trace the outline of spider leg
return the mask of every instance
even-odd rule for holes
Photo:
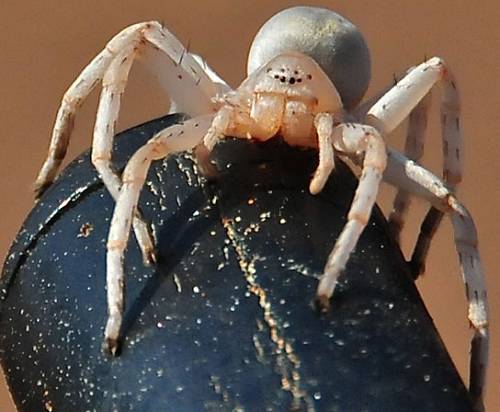
[[[435,207],[430,207],[421,225],[419,234],[412,253],[409,263],[412,274],[415,280],[423,273],[425,272],[425,261],[433,238],[442,220],[444,213]]]
[[[377,92],[375,95],[368,98],[361,103],[355,108],[351,111],[349,113],[356,122],[362,122],[370,109],[374,105],[394,86],[384,88],[383,90]]]
[[[310,183],[309,189],[311,194],[317,194],[322,190],[335,166],[334,159],[334,155],[332,141],[332,137],[334,128],[332,116],[324,113],[321,113],[316,116],[314,123],[317,131],[318,138],[319,160],[318,166]]]
[[[443,90],[441,102],[441,119],[443,150],[443,178],[449,188],[455,190],[462,178],[462,139],[459,116],[460,107],[458,90],[452,74],[442,59],[435,57],[408,71],[410,72],[392,88],[368,111],[365,122],[374,126],[384,134],[390,133],[411,111],[415,111],[410,119],[406,149],[408,154],[417,160],[422,155],[427,109],[426,97],[432,88],[439,82],[442,86]],[[430,210],[425,220],[426,228],[421,231],[412,260],[416,277],[423,271],[425,258],[432,236],[435,232],[441,220],[437,211]],[[391,215],[390,220],[392,230],[398,237],[403,224],[404,216],[409,201],[407,195],[402,190],[396,197],[394,210]]]
[[[468,302],[468,318],[474,330],[471,347],[469,390],[478,410],[481,410],[487,370],[489,343],[488,320],[488,305],[485,281],[478,248],[478,240],[475,224],[469,212],[457,199],[446,183],[436,176],[400,153],[389,149],[387,166],[384,176],[384,180],[413,194],[428,200],[439,213],[449,213],[454,230],[455,244],[459,259],[460,269],[465,286],[466,297]]]
[[[274,136],[278,131],[281,123],[281,118],[275,117],[260,119],[255,119],[250,112],[246,111],[239,106],[225,105],[218,110],[207,133],[204,138],[204,146],[210,151],[222,139],[226,136],[231,136],[239,138],[246,138],[250,139],[254,136],[260,136],[260,140],[266,140],[263,136],[270,138]],[[265,111],[269,107],[264,105],[264,109],[258,105],[257,110]],[[268,123],[263,127],[264,121]],[[283,102],[279,101],[278,105]]]
[[[187,51],[177,38],[166,29],[150,30],[144,32],[144,37],[150,46],[144,50],[148,61],[147,67],[158,76],[160,84],[171,99],[171,105],[170,112],[181,112],[193,117],[215,112],[216,110],[212,98],[232,90],[200,56]],[[174,46],[175,52],[171,51]]]
[[[106,349],[115,356],[118,347],[118,339],[123,317],[124,301],[124,254],[128,241],[131,225],[139,198],[140,193],[145,181],[152,161],[161,159],[173,153],[192,149],[201,142],[213,119],[214,115],[205,115],[191,119],[182,124],[174,125],[160,132],[136,152],[129,161],[122,175],[122,186],[117,199],[111,223],[107,245],[107,284],[108,318],[105,330],[105,339]]]
[[[411,159],[416,161],[420,160],[423,155],[425,132],[427,125],[428,112],[431,101],[431,93],[428,93],[415,107],[410,113],[407,133],[405,145],[405,154]],[[399,188],[393,203],[393,209],[389,217],[389,228],[395,240],[399,243],[400,239],[400,234],[404,224],[404,219],[410,203],[410,198],[409,193]],[[369,110],[394,86],[391,86],[384,89],[362,103],[350,113],[353,117],[359,121],[363,121]],[[437,224],[434,228],[434,220],[429,215],[425,227],[431,231],[437,229]],[[419,249],[422,253],[417,254],[425,258],[425,242],[424,241]],[[412,67],[406,71],[405,75],[411,72],[415,68]],[[395,85],[400,80],[395,77]]]
[[[428,114],[431,101],[431,94],[429,93],[424,97],[410,113],[404,152],[407,157],[417,162],[422,158],[424,151],[425,130],[427,126]],[[398,189],[393,204],[393,209],[390,214],[388,221],[390,230],[394,238],[399,243],[402,229],[404,225],[404,220],[410,204],[410,194],[402,189]]]
[[[361,152],[365,154],[363,163],[362,172],[348,216],[348,221],[337,240],[333,249],[329,256],[317,289],[316,296],[317,303],[322,311],[328,310],[330,298],[333,294],[337,281],[345,266],[352,251],[355,247],[360,235],[368,222],[378,191],[379,186],[386,164],[386,146],[380,134],[375,128],[359,124],[350,124],[344,123],[335,128],[333,134],[334,149],[343,154],[355,154]]]
[[[117,173],[112,167],[112,143],[115,132],[115,125],[118,118],[121,97],[124,91],[130,69],[134,59],[136,51],[135,47],[131,45],[122,49],[112,61],[103,77],[103,84],[96,117],[92,147],[92,161],[106,187],[116,201],[120,190],[121,182]],[[145,264],[150,264],[156,261],[153,238],[146,223],[137,210],[133,222],[134,231],[143,256]]]
[[[224,106],[219,110],[214,119],[203,139],[203,145],[210,153],[214,147],[219,141],[225,137],[224,132],[230,131],[229,130],[235,111],[232,107]]]
[[[362,102],[355,108],[349,112],[358,122],[362,122],[370,109],[395,85],[400,78],[395,75],[394,78],[394,84],[387,86]],[[415,67],[413,66],[406,70],[405,75],[412,71]]]
[[[192,101],[191,105],[187,104],[182,105],[187,114],[196,115],[213,111],[213,104],[211,100],[220,90],[220,85],[215,84],[193,55],[187,52],[178,39],[158,22],[146,22],[132,25],[126,28],[112,38],[105,47],[84,69],[65,93],[57,114],[47,157],[39,173],[35,183],[35,191],[37,199],[50,186],[66,153],[74,123],[76,112],[87,97],[103,78],[111,63],[124,48],[134,48],[134,56],[137,50],[143,50],[145,44],[150,43],[157,50],[163,52],[168,59],[169,63],[162,77],[165,85],[170,84],[175,92],[180,94],[173,96],[175,101],[178,97],[181,102]]]
[[[171,96],[169,114],[182,113],[189,113],[191,117],[207,113],[206,102],[201,99],[197,100],[190,92],[189,88],[186,88],[179,78],[178,73],[173,79],[171,74],[176,72],[175,68],[176,64],[161,53],[157,53],[157,49],[153,49],[156,53],[150,53],[151,57],[148,56],[148,67],[152,72],[160,75],[158,80],[167,95]],[[213,82],[217,91],[214,97],[221,96],[232,91],[232,89],[208,64],[201,56],[193,53],[189,53]],[[165,68],[173,64],[174,66],[173,70],[166,71]]]

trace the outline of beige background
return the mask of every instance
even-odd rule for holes
[[[133,22],[154,19],[164,22],[185,44],[189,41],[191,49],[204,56],[219,74],[235,87],[243,78],[246,56],[251,39],[262,23],[279,9],[299,3],[292,1],[199,1],[191,0],[105,1],[16,1],[2,0],[0,4],[0,120],[2,126],[0,160],[0,185],[3,194],[0,199],[0,253],[3,259],[21,223],[33,205],[31,185],[45,155],[51,127],[62,94],[71,81],[114,33]],[[500,410],[500,396],[496,390],[499,379],[500,329],[499,303],[500,281],[494,261],[500,224],[498,218],[500,196],[497,165],[500,161],[500,117],[498,113],[500,98],[500,3],[496,0],[473,2],[462,0],[423,1],[389,0],[377,1],[329,0],[308,3],[332,8],[355,22],[365,35],[372,52],[373,74],[371,93],[392,81],[393,75],[431,55],[440,55],[446,59],[456,74],[462,94],[466,157],[466,172],[460,195],[475,217],[480,234],[481,250],[488,279],[491,308],[492,351],[487,402],[490,411]],[[427,266],[429,274],[417,283],[462,376],[466,376],[469,331],[466,316],[466,308],[449,223],[445,222],[438,234]],[[165,113],[166,101],[149,75],[138,65],[133,71],[119,125],[124,128]],[[94,93],[77,120],[77,127],[68,157],[73,158],[90,144],[97,93]],[[440,171],[440,153],[437,105],[434,106],[425,164]],[[417,222],[426,208],[415,201],[415,210],[405,231],[404,248],[407,253],[418,229]],[[0,411],[14,410],[2,384],[0,400]],[[401,147],[403,138],[400,130],[388,139],[391,145]],[[384,189],[380,203],[387,208],[392,191]]]

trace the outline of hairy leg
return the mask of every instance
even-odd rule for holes
[[[368,111],[365,122],[374,126],[384,134],[391,132],[412,111],[410,118],[409,133],[406,149],[408,155],[416,160],[422,155],[422,149],[418,147],[423,141],[427,111],[426,102],[426,97],[431,89],[437,84],[442,85],[441,112],[442,142],[443,150],[443,178],[450,189],[455,190],[462,178],[462,171],[463,167],[462,138],[460,123],[460,106],[459,95],[456,83],[450,70],[442,59],[434,57],[414,68],[392,88]],[[428,246],[441,220],[436,210],[430,210],[425,220],[426,227],[420,234],[412,261],[417,277],[423,270]],[[404,214],[409,202],[408,194],[400,190],[396,196],[394,210],[390,217],[390,223],[393,234],[398,238],[404,219]]]
[[[309,189],[311,194],[317,194],[322,190],[335,166],[334,159],[333,144],[332,140],[334,127],[333,124],[333,118],[328,114],[323,113],[316,116],[314,123],[317,131],[318,139],[319,159],[319,163],[314,175],[310,183]]]
[[[182,87],[176,87],[174,91],[182,91],[181,100],[186,101],[184,95],[188,95],[197,106],[193,108],[193,115],[197,115],[201,107],[206,107],[208,112],[212,108],[211,100],[220,90],[220,86],[214,83],[194,56],[187,51],[177,38],[159,23],[154,21],[135,24],[126,28],[112,38],[105,47],[84,69],[65,93],[57,114],[47,157],[39,173],[35,183],[35,190],[37,199],[47,189],[55,178],[59,167],[66,153],[74,123],[74,119],[77,111],[91,92],[102,80],[112,62],[123,49],[133,48],[135,52],[143,49],[147,43],[151,44],[155,50],[161,51],[171,62],[165,70],[169,73],[162,75],[164,79],[168,78],[170,86],[175,82],[182,83]],[[189,105],[184,104],[183,108],[189,109]]]
[[[417,162],[422,158],[424,151],[425,130],[427,126],[428,114],[431,101],[431,95],[429,92],[417,105],[410,114],[404,152],[407,157]],[[402,229],[404,225],[405,217],[409,207],[411,197],[409,193],[401,189],[398,189],[393,204],[393,209],[390,214],[388,221],[390,230],[394,238],[399,242]]]
[[[206,115],[189,120],[182,124],[172,126],[160,132],[136,152],[129,161],[123,173],[122,187],[117,200],[110,228],[107,245],[107,283],[108,317],[105,332],[106,349],[115,355],[118,348],[118,339],[123,317],[124,301],[124,254],[128,241],[132,221],[142,188],[152,161],[163,158],[173,153],[192,149],[201,142],[213,119],[213,115]]]
[[[471,348],[469,389],[479,411],[483,398],[488,360],[489,344],[488,319],[488,306],[485,279],[478,248],[478,240],[475,224],[469,212],[457,199],[454,194],[441,179],[403,155],[393,150],[389,150],[387,167],[384,176],[384,180],[411,193],[429,201],[434,209],[441,213],[449,214],[453,226],[456,249],[459,259],[460,269],[465,288],[466,296],[468,303],[468,318],[474,330]],[[431,222],[431,228],[436,226]]]
[[[316,295],[317,302],[321,310],[328,310],[330,297],[332,296],[338,279],[344,269],[350,255],[356,245],[360,235],[368,222],[378,191],[379,186],[386,163],[386,149],[384,141],[376,129],[372,127],[359,124],[341,124],[335,128],[333,135],[333,143],[336,151],[346,154],[365,153],[360,180],[348,216],[348,221],[337,240],[333,249],[329,256],[322,276],[318,286]]]

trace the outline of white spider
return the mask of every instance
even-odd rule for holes
[[[411,193],[428,200],[432,206],[424,222],[411,263],[416,276],[421,272],[431,239],[444,213],[450,214],[469,307],[468,316],[474,331],[471,350],[469,390],[479,411],[482,407],[488,352],[488,311],[484,277],[478,250],[475,225],[469,213],[453,194],[462,174],[462,143],[459,120],[459,95],[450,70],[440,58],[435,57],[409,70],[401,81],[362,104],[358,105],[367,87],[370,74],[370,61],[366,44],[355,26],[332,11],[309,7],[295,7],[277,14],[263,26],[253,42],[248,61],[248,78],[234,91],[209,68],[202,59],[186,50],[174,35],[157,22],[139,23],[126,28],[109,41],[104,50],[95,57],[66,92],[57,115],[48,157],[40,172],[36,184],[38,196],[51,183],[65,154],[76,110],[96,85],[102,81],[102,89],[94,132],[92,160],[106,186],[116,201],[107,247],[107,291],[109,316],[105,331],[105,341],[111,353],[116,352],[122,319],[124,274],[123,257],[132,224],[146,263],[155,262],[154,242],[137,209],[138,199],[152,161],[161,159],[173,153],[197,148],[200,161],[206,161],[208,153],[225,135],[264,141],[278,134],[290,145],[318,148],[319,164],[309,186],[311,194],[320,193],[334,167],[334,154],[349,158],[363,169],[346,224],[329,256],[317,289],[317,303],[326,311],[337,281],[369,218],[382,179],[399,189],[390,221],[393,233],[398,239]],[[169,91],[176,110],[189,114],[192,119],[161,131],[133,155],[120,178],[111,167],[112,143],[122,95],[134,57],[147,47],[162,60],[161,76],[163,84]],[[444,163],[442,180],[415,162],[422,156],[430,90],[438,83],[442,86],[441,113]],[[405,155],[386,147],[383,137],[393,131],[408,115],[409,123]],[[336,53],[342,47],[354,60]]]

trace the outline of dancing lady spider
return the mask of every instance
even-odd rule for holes
[[[195,149],[199,164],[207,166],[209,151],[226,136],[263,141],[279,135],[290,145],[318,149],[319,163],[308,187],[312,195],[320,192],[335,166],[334,155],[350,159],[362,169],[359,182],[348,216],[348,221],[330,253],[316,291],[316,303],[322,311],[327,310],[337,282],[368,220],[382,179],[399,189],[389,221],[393,233],[398,239],[411,194],[427,199],[431,205],[410,263],[416,277],[421,272],[431,238],[445,212],[450,215],[469,307],[468,316],[473,329],[470,366],[470,393],[481,409],[488,355],[488,311],[484,276],[478,251],[475,225],[468,211],[453,195],[462,175],[462,141],[459,118],[459,96],[456,83],[447,65],[437,56],[411,69],[393,86],[360,104],[370,78],[370,60],[368,50],[362,36],[353,24],[330,10],[310,7],[295,7],[280,12],[263,25],[252,44],[248,61],[248,76],[237,89],[232,89],[198,56],[186,50],[175,36],[159,23],[152,21],[129,26],[112,38],[76,79],[64,96],[56,119],[48,156],[36,181],[37,196],[41,195],[54,179],[67,147],[76,111],[96,85],[103,83],[95,125],[92,152],[92,161],[116,203],[107,245],[107,279],[108,319],[105,331],[106,348],[115,355],[122,321],[124,276],[123,257],[132,226],[146,263],[154,264],[156,258],[153,238],[137,207],[140,192],[144,184],[151,162],[177,152]],[[146,47],[166,60],[160,79],[170,92],[174,109],[189,114],[191,119],[161,131],[133,155],[121,177],[112,169],[112,143],[122,95],[133,60]],[[416,163],[422,155],[430,89],[439,84],[442,89],[441,106],[442,140],[444,157],[443,180]],[[390,133],[409,115],[409,122],[405,155],[385,146],[383,137]]]

